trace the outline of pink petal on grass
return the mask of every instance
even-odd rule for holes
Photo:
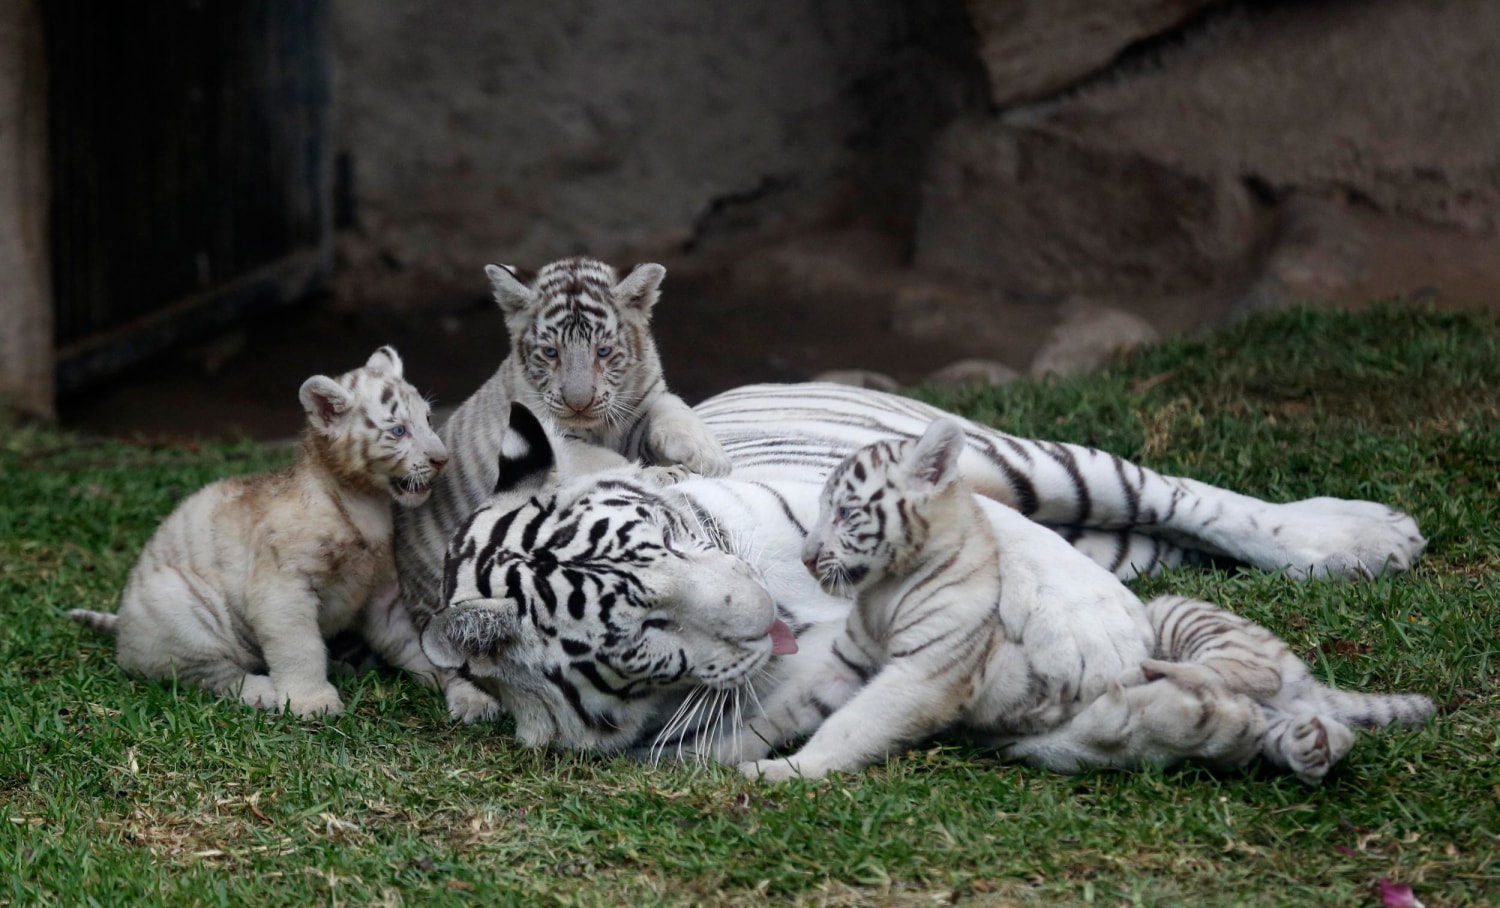
[[[1379,882],[1379,886],[1383,905],[1387,908],[1425,908],[1422,902],[1416,898],[1410,885],[1402,883],[1396,883],[1382,877]]]

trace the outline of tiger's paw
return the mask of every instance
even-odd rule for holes
[[[1354,741],[1354,733],[1345,725],[1331,718],[1312,716],[1299,720],[1288,729],[1280,742],[1285,749],[1283,756],[1289,769],[1305,784],[1313,786],[1319,785],[1330,769],[1348,753]]]
[[[781,782],[793,779],[804,779],[813,780],[823,778],[828,772],[827,768],[818,767],[800,762],[794,756],[788,758],[742,762],[737,768],[746,778],[771,782]]]
[[[1322,497],[1271,506],[1269,522],[1275,545],[1252,560],[1258,567],[1283,571],[1299,579],[1353,579],[1374,577],[1408,570],[1425,549],[1426,542],[1412,516],[1374,502]]]
[[[450,716],[455,720],[467,724],[498,718],[503,710],[498,700],[492,697],[464,678],[453,677],[445,687],[444,692]]]
[[[643,467],[641,475],[643,479],[659,488],[667,488],[689,479],[694,475],[690,469],[685,466],[678,464],[667,466],[651,466]]]
[[[648,435],[648,446],[658,463],[679,464],[695,473],[708,477],[721,477],[729,474],[732,466],[727,453],[719,442],[695,419],[691,422],[684,420],[665,420],[654,423]]]
[[[302,691],[291,691],[284,693],[288,710],[299,719],[305,719],[321,717],[332,718],[342,714],[344,707],[336,689],[330,684],[326,683],[310,690]]]

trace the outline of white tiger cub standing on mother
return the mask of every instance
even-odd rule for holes
[[[639,264],[623,276],[602,261],[580,257],[551,262],[532,277],[508,266],[490,265],[485,268],[496,301],[504,314],[511,348],[494,375],[450,416],[440,430],[454,463],[435,484],[433,498],[425,507],[397,515],[396,558],[400,580],[399,601],[383,600],[375,608],[391,621],[390,639],[407,643],[384,650],[388,659],[442,686],[454,717],[468,721],[493,715],[499,704],[462,679],[436,670],[421,653],[416,636],[431,614],[442,607],[443,556],[455,531],[493,491],[511,402],[521,402],[550,425],[563,444],[559,453],[571,471],[584,472],[634,462],[686,469],[705,476],[725,476],[732,466],[720,444],[683,400],[668,390],[649,323],[666,270],[659,264]]]
[[[826,591],[851,591],[855,602],[848,619],[805,634],[804,655],[789,659],[782,678],[747,728],[730,734],[715,756],[752,776],[776,780],[860,769],[944,730],[959,727],[1009,756],[1063,772],[1102,767],[1168,766],[1188,759],[1220,768],[1242,767],[1257,754],[1315,785],[1354,743],[1346,722],[1374,728],[1395,721],[1417,726],[1433,712],[1430,700],[1417,695],[1370,695],[1326,688],[1270,631],[1208,603],[1169,595],[1142,606],[1115,578],[1002,506],[976,497],[957,472],[964,430],[955,420],[939,419],[917,440],[873,443],[853,453],[827,480],[801,556]],[[793,756],[764,761],[771,748],[812,735]]]
[[[403,378],[403,364],[393,347],[377,349],[364,366],[334,378],[318,375],[307,379],[298,391],[308,422],[295,464],[277,471],[218,480],[188,497],[164,520],[145,547],[122,592],[118,614],[74,609],[71,618],[118,637],[117,660],[125,670],[156,679],[173,678],[263,709],[287,708],[298,717],[340,714],[344,705],[327,676],[326,637],[361,624],[366,602],[375,591],[394,583],[392,503],[408,509],[424,503],[449,454],[430,425],[427,401]],[[371,625],[371,645],[383,647],[384,622]]]

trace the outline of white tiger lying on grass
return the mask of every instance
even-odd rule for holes
[[[440,606],[444,551],[455,530],[492,492],[510,402],[519,400],[553,424],[566,444],[559,454],[577,469],[596,469],[636,461],[717,476],[731,469],[722,447],[681,399],[667,390],[649,322],[666,271],[658,264],[638,265],[621,279],[613,267],[594,259],[572,258],[550,263],[528,281],[510,267],[486,266],[494,295],[505,316],[512,349],[495,374],[448,418],[440,432],[455,462],[435,483],[433,497],[425,507],[398,514],[394,544],[401,589],[378,597],[371,610],[389,625],[384,636],[394,643],[382,652],[392,662],[443,687],[453,716],[469,721],[494,714],[496,703],[462,680],[433,670],[417,646],[417,631]]]
[[[1222,768],[1242,767],[1258,754],[1316,784],[1353,743],[1346,721],[1375,727],[1398,719],[1417,725],[1433,711],[1426,697],[1362,695],[1323,687],[1271,632],[1205,602],[1165,596],[1144,606],[1112,576],[1002,506],[976,497],[957,472],[965,435],[958,422],[940,418],[917,441],[877,442],[860,449],[835,469],[822,490],[819,514],[804,543],[803,561],[826,591],[855,593],[849,618],[808,632],[803,654],[788,659],[780,682],[742,733],[730,734],[714,756],[752,775],[775,780],[859,769],[948,728],[959,727],[1013,757],[1065,773],[1093,767],[1169,766],[1188,759]],[[811,734],[805,745],[786,759],[763,761],[769,750]],[[834,637],[813,647],[811,637]]]
[[[423,632],[422,647],[436,665],[459,672],[499,698],[515,718],[522,743],[653,755],[668,751],[740,762],[815,726],[873,675],[873,665],[832,644],[843,632],[850,602],[830,595],[800,565],[805,540],[819,510],[817,485],[694,478],[663,490],[628,467],[593,475],[555,475],[557,464],[543,427],[522,408],[514,406],[496,494],[455,536],[446,565],[445,603]],[[1247,762],[1266,742],[1267,717],[1249,695],[1168,673],[1153,662],[1153,628],[1139,601],[1110,574],[1053,533],[990,500],[962,493],[955,507],[982,514],[995,536],[972,535],[983,562],[998,542],[1003,606],[994,614],[996,583],[971,563],[959,570],[979,588],[974,597],[944,603],[977,628],[976,639],[956,634],[944,645],[942,665],[989,656],[992,638],[1007,640],[982,691],[958,697],[972,710],[966,720],[1013,756],[1058,769],[1171,763],[1187,757],[1225,766]],[[803,769],[811,773],[862,765],[887,748],[940,728],[924,715],[882,745]],[[1325,751],[1279,762],[1315,777],[1319,759],[1331,764],[1346,741],[1270,743]],[[940,642],[919,635],[915,641],[874,629],[865,638],[886,634],[911,656]],[[953,422],[946,451],[961,471],[962,423]],[[958,689],[975,682],[960,669]],[[881,727],[866,713],[863,728]],[[806,699],[809,690],[831,700]]]
[[[428,404],[402,376],[402,363],[393,347],[381,347],[363,367],[334,378],[318,375],[307,379],[298,392],[309,422],[295,464],[280,470],[214,482],[185,499],[156,530],[128,578],[117,614],[74,609],[72,619],[118,636],[118,662],[126,670],[156,679],[173,678],[261,708],[288,708],[299,717],[342,712],[342,702],[327,678],[326,638],[357,624],[370,593],[394,581],[391,502],[411,508],[427,500],[432,482],[447,461],[448,452],[430,426]]]

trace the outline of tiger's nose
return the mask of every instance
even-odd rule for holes
[[[432,456],[428,458],[430,464],[434,471],[440,471],[447,463],[449,458],[445,455],[439,456]]]
[[[565,402],[569,409],[576,413],[583,413],[592,407],[594,400],[592,396],[580,403],[576,402],[571,399],[565,399]]]

